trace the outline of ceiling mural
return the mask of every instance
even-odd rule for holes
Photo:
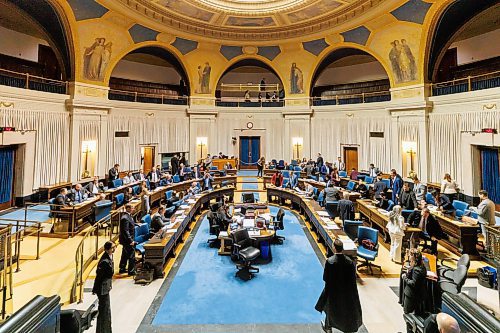
[[[324,31],[351,21],[371,11],[376,7],[387,4],[395,9],[402,4],[401,0],[181,0],[108,0],[122,5],[120,8],[129,13],[131,9],[139,14],[142,18],[146,18],[162,25],[171,33],[172,29],[180,32],[198,35],[217,40],[237,40],[246,41],[279,40],[302,37]],[[411,4],[401,11],[412,12],[415,6],[421,6],[420,0],[410,0]]]

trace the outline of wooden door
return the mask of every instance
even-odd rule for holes
[[[240,138],[240,146],[239,153],[240,169],[257,169],[256,163],[260,157],[260,137],[255,137],[245,136]]]
[[[344,158],[346,169],[346,170],[349,174],[352,169],[352,168],[356,168],[357,171],[358,169],[358,148],[356,147],[344,147]]]
[[[154,155],[155,157],[155,147],[151,146],[147,146],[145,147],[144,148],[144,152],[143,169],[145,174],[147,174],[152,168],[154,166],[155,160]]]

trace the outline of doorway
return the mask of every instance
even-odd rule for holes
[[[12,207],[14,204],[14,171],[15,151],[15,147],[9,147],[5,148],[0,148],[0,175],[1,179],[0,184],[0,210],[6,209]]]
[[[241,136],[240,139],[239,153],[240,169],[258,169],[256,164],[260,156],[260,136]]]
[[[345,156],[343,156],[345,163],[346,170],[349,174],[351,169],[355,167],[357,171],[358,169],[358,148],[356,147],[344,147],[343,154]]]
[[[151,171],[152,168],[155,164],[155,147],[153,146],[145,146],[141,148],[142,154],[142,164],[143,172],[146,174]]]

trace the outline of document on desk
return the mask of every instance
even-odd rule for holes
[[[174,213],[176,215],[182,215],[184,212],[184,210],[179,210]]]
[[[328,212],[324,211],[317,211],[318,215],[325,217],[329,217],[329,216]]]
[[[228,232],[226,231],[220,231],[219,233],[219,237],[228,237]]]
[[[328,217],[326,217],[322,216],[321,219],[321,220],[327,224],[335,224],[335,222]]]
[[[185,210],[186,209],[190,209],[190,206],[188,205],[181,205],[180,208]]]
[[[355,250],[357,249],[355,242],[349,239],[350,240],[343,240],[343,247],[344,251]]]
[[[260,236],[260,230],[249,230],[248,232],[249,236]]]
[[[167,231],[165,232],[170,233],[176,233],[178,229],[174,228],[175,229],[167,229]]]
[[[254,219],[243,219],[243,227],[246,228],[254,227],[255,226],[255,222]]]
[[[189,204],[193,204],[196,203],[196,200],[192,199],[188,199],[187,201]]]
[[[267,221],[269,221],[271,218],[271,214],[269,213],[262,213],[264,214],[259,214],[259,216],[263,218]]]

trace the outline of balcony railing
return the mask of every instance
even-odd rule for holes
[[[137,92],[118,90],[111,89],[109,92],[108,97],[110,100],[114,100],[132,102],[136,102],[158,104],[185,105],[189,104],[188,103],[188,97],[184,96],[164,95],[152,94]]]
[[[219,98],[215,100],[216,106],[225,107],[231,107],[235,108],[242,107],[284,107],[285,103],[284,99],[280,99],[276,98],[272,99],[261,99],[253,98],[249,99],[228,97],[226,98]]]
[[[452,94],[467,92],[480,90],[498,87],[500,87],[500,71],[497,71],[489,73],[475,76],[470,76],[465,78],[442,82],[432,84],[432,88],[431,91],[433,96],[436,96]]]
[[[390,91],[382,91],[378,92],[373,92],[353,94],[337,95],[326,96],[320,97],[312,97],[311,100],[313,106],[343,105],[352,104],[367,103],[380,102],[391,101],[391,96]]]
[[[32,75],[28,73],[21,73],[4,69],[0,69],[0,85],[4,85],[14,87],[40,91],[52,93],[63,94],[68,94],[68,82],[50,79]]]

